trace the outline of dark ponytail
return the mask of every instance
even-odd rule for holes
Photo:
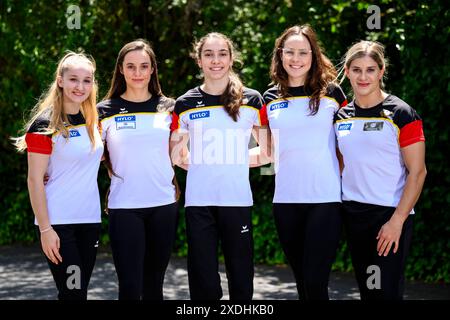
[[[243,84],[237,74],[231,71],[229,77],[230,79],[225,91],[221,94],[220,100],[229,116],[236,122],[239,116],[239,109],[242,104],[243,98]]]

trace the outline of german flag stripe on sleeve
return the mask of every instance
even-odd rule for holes
[[[399,136],[400,147],[402,148],[420,141],[425,141],[425,137],[423,131],[422,120],[416,120],[412,122],[403,126],[400,131],[400,138]]]
[[[25,139],[27,146],[28,152],[32,152],[37,153],[46,154],[50,155],[52,152],[52,141],[50,137],[42,134],[34,133],[27,133],[25,137]]]
[[[268,121],[266,105],[265,103],[260,110],[259,110],[261,122],[261,126],[268,125]]]
[[[178,114],[175,113],[177,112],[173,112],[172,115],[172,121],[170,127],[171,132],[172,132],[178,129],[179,127],[179,118]]]

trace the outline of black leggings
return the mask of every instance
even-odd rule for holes
[[[90,279],[95,263],[101,224],[99,223],[89,223],[85,224],[73,224],[51,225],[60,238],[60,247],[59,251],[63,261],[57,265],[52,262],[47,258],[47,261],[57,287],[59,300],[87,300],[87,291]],[[37,229],[38,234],[40,235],[39,229]]]
[[[341,222],[340,203],[300,204],[295,204],[273,203],[273,212],[278,233],[282,248],[293,271],[296,281],[299,299],[304,300],[328,300],[328,283],[332,265],[335,258],[341,232]]]
[[[343,201],[344,224],[347,235],[352,261],[362,300],[400,300],[403,298],[404,280],[404,270],[407,256],[412,238],[413,222],[411,214],[404,223],[399,243],[398,251],[394,254],[392,248],[387,256],[379,256],[376,249],[378,240],[376,238],[380,229],[390,218],[395,210],[395,208],[349,201]],[[380,274],[380,288],[374,286],[375,281],[373,277],[377,273],[372,269],[368,270],[369,266],[375,266],[379,268]]]
[[[109,209],[109,232],[113,257],[119,283],[119,300],[163,300],[163,285],[165,272],[169,262],[176,234],[178,218],[178,203],[149,208],[131,209]]]
[[[186,228],[188,244],[188,273],[190,296],[192,300],[219,300],[222,296],[221,280],[218,271],[218,247],[220,239],[225,261],[230,300],[251,300],[253,295],[253,278],[254,274],[253,257],[253,244],[251,214],[251,207],[222,207],[212,206],[204,207],[188,206],[186,210]]]

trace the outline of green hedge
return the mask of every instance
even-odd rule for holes
[[[416,208],[415,233],[406,271],[408,278],[450,282],[449,239],[450,219],[447,213],[450,204],[448,155],[449,133],[447,122],[450,69],[447,60],[449,45],[449,15],[443,0],[427,1],[426,4],[408,1],[381,1],[381,30],[368,30],[366,26],[368,2],[342,1],[271,1],[267,0],[243,1],[162,0],[113,2],[101,1],[52,1],[47,3],[22,0],[3,0],[0,5],[0,121],[1,145],[0,171],[1,177],[0,244],[36,242],[32,225],[33,215],[30,207],[26,185],[26,156],[16,154],[8,140],[9,136],[17,135],[24,119],[40,94],[51,83],[56,62],[66,49],[75,50],[82,49],[96,57],[101,97],[106,92],[118,51],[124,43],[141,36],[153,42],[158,58],[162,84],[166,94],[176,97],[198,83],[198,69],[188,55],[193,39],[211,31],[220,31],[232,36],[242,53],[244,64],[240,74],[248,86],[264,91],[269,83],[268,72],[274,39],[288,26],[309,22],[315,28],[327,53],[334,62],[338,63],[346,48],[359,39],[379,40],[386,45],[391,64],[387,88],[411,104],[423,118],[427,144],[427,160],[428,174],[423,193]],[[256,255],[256,262],[275,264],[284,263],[271,214],[271,200],[273,192],[273,176],[260,176],[258,169],[251,169],[251,175],[255,204],[253,217]],[[81,29],[69,30],[66,24],[66,11],[69,4],[79,5],[81,9]],[[351,270],[346,241],[342,241],[335,266],[338,270]],[[186,238],[184,232],[184,211],[182,210],[176,247],[178,255],[186,255]],[[99,180],[103,195],[108,181],[103,168]],[[107,243],[107,220],[105,216],[102,240]],[[177,170],[177,175],[183,187],[186,173]],[[347,83],[343,88],[348,91]]]

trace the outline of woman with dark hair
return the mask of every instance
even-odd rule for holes
[[[188,271],[190,294],[192,300],[219,300],[222,296],[221,280],[218,271],[218,246],[220,240],[226,265],[230,300],[251,300],[253,293],[253,247],[251,209],[253,203],[249,180],[249,155],[248,146],[253,130],[265,124],[265,120],[259,116],[263,105],[262,97],[257,91],[244,87],[238,75],[234,73],[232,67],[237,57],[232,41],[221,33],[209,33],[194,44],[193,57],[203,73],[204,79],[202,84],[188,91],[177,100],[173,116],[171,145],[173,162],[180,165],[189,158],[186,188],[186,222],[188,246]],[[188,139],[190,143],[190,154],[184,151]]]
[[[336,153],[335,138],[333,123],[334,114],[346,103],[346,98],[339,86],[334,82],[337,75],[335,67],[323,53],[314,30],[308,25],[290,27],[275,41],[270,74],[274,85],[263,94],[273,143],[272,157],[275,164],[275,193],[273,201],[273,212],[280,242],[295,276],[299,298],[303,300],[319,299],[324,300],[328,299],[328,281],[340,236],[341,224],[340,208],[341,194],[339,164]]]
[[[109,90],[104,100],[98,106],[102,129],[102,136],[105,143],[106,164],[111,173],[111,184],[106,206],[109,213],[109,231],[114,261],[119,282],[119,299],[141,299],[162,300],[164,275],[169,261],[176,234],[178,214],[176,188],[174,184],[174,172],[169,154],[169,143],[171,116],[174,100],[164,96],[159,83],[157,65],[155,55],[148,42],[144,40],[137,40],[127,44],[120,50]]]

